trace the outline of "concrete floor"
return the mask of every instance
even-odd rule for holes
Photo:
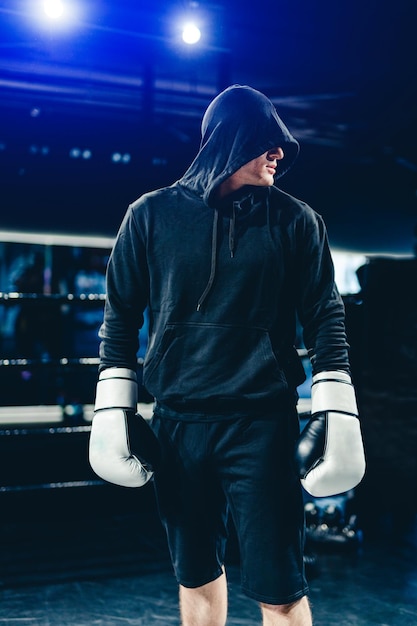
[[[178,626],[177,586],[171,570],[164,536],[155,510],[152,490],[147,486],[140,492],[106,486],[99,488],[69,489],[3,494],[0,543],[0,625],[71,626],[116,626],[121,625]],[[307,568],[315,626],[416,626],[417,620],[417,520],[408,520],[401,531],[386,518],[376,525],[372,516],[372,527],[365,529],[362,541],[355,549],[325,544],[314,546],[315,564]],[[238,560],[232,536],[228,559],[229,601],[229,626],[260,624],[259,608],[240,592]]]

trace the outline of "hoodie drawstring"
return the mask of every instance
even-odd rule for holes
[[[197,311],[201,310],[202,306],[210,291],[214,282],[216,271],[217,244],[218,234],[218,228],[219,212],[215,208],[214,213],[212,233],[211,258],[211,267],[209,279],[206,287],[197,304]],[[235,202],[233,204],[229,227],[229,249],[231,258],[234,258],[235,246],[236,213]]]
[[[214,212],[212,235],[211,258],[211,267],[209,279],[207,285],[198,302],[197,307],[197,311],[200,311],[202,306],[210,291],[212,287],[215,278],[216,268],[217,245],[218,227],[218,218],[219,216],[217,208]]]
[[[235,232],[236,216],[236,212],[235,203],[233,203],[232,212],[229,225],[229,247],[231,258],[235,257],[234,256],[235,240]]]
[[[267,224],[269,237],[271,241],[272,243],[273,241],[272,227],[271,220],[270,197],[270,193],[268,189],[268,193],[266,196],[266,208]]]

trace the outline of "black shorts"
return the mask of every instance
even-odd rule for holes
[[[221,575],[224,563],[229,513],[235,526],[240,555],[242,592],[260,602],[271,604],[287,604],[299,599],[308,592],[304,571],[303,555],[304,541],[304,516],[302,490],[293,466],[293,449],[299,430],[297,411],[293,408],[259,418],[242,417],[214,422],[193,422],[179,421],[154,415],[151,426],[159,439],[163,450],[163,464],[154,479],[160,516],[166,530],[173,565],[177,581],[185,587],[195,588],[214,580]]]

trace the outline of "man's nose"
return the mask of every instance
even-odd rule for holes
[[[267,154],[267,158],[270,160],[282,160],[284,157],[284,152],[282,148],[280,147],[276,147],[278,148],[271,149]]]

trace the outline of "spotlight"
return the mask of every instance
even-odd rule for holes
[[[64,12],[64,5],[61,0],[44,0],[43,5],[44,11],[49,18],[53,19],[57,19],[61,18]]]
[[[81,17],[81,4],[81,0],[33,0],[25,3],[31,6],[30,17],[39,27],[48,31],[52,29],[62,33],[73,28],[75,24]]]
[[[120,163],[127,164],[129,163],[131,159],[131,155],[128,153],[122,154],[118,152],[116,152],[111,155],[111,161],[114,163]]]
[[[48,155],[50,150],[49,146],[43,145],[45,146],[40,146],[33,144],[31,145],[30,145],[28,150],[30,154],[34,155],[39,154],[43,156],[47,156]]]
[[[182,32],[182,38],[184,42],[190,45],[196,44],[200,40],[201,36],[201,32],[199,28],[192,22],[187,22],[189,23],[184,24]]]

